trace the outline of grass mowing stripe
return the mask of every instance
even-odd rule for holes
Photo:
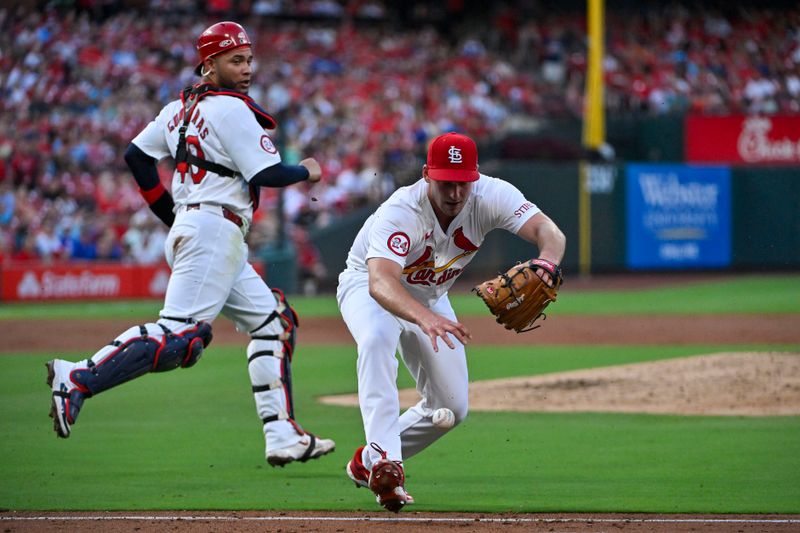
[[[337,440],[337,452],[332,456],[282,469],[270,469],[264,461],[261,428],[254,411],[243,349],[217,348],[192,369],[149,375],[88,401],[70,440],[55,439],[47,413],[49,394],[44,382],[44,356],[0,356],[0,383],[5,407],[0,413],[0,455],[15,459],[0,463],[0,502],[4,508],[36,510],[259,509],[378,510],[371,493],[355,489],[343,473],[344,464],[363,437],[359,409],[318,405],[312,398],[324,394],[356,391],[355,356],[351,347],[303,349],[294,361],[298,420],[311,431]],[[773,513],[800,513],[800,417],[688,417],[618,414],[472,413],[463,425],[422,454],[407,460],[408,486],[417,499],[418,511],[567,511]],[[471,379],[481,379],[729,350],[731,346],[673,347],[541,347],[519,353],[517,348],[474,347],[469,350]],[[410,378],[403,371],[401,385],[410,386]],[[64,491],[65,483],[82,489]]]
[[[800,276],[776,276],[752,277],[694,284],[688,286],[617,291],[600,291],[572,292],[565,286],[551,312],[564,315],[601,314],[655,314],[800,313]],[[94,319],[103,318],[129,318],[133,321],[155,317],[162,306],[162,301],[112,301],[110,302],[0,304],[0,319],[36,319],[40,320],[74,318]],[[334,296],[329,295],[312,297],[292,296],[291,301],[301,316],[340,317]],[[455,292],[450,295],[455,311],[461,316],[483,316],[489,313],[480,299],[468,293]]]

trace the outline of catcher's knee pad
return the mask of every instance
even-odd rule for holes
[[[211,326],[208,322],[200,322],[190,324],[188,328],[183,330],[179,333],[172,332],[162,324],[157,324],[164,332],[162,345],[156,354],[152,371],[157,372],[172,370],[179,366],[185,368],[191,367],[199,360],[202,355],[204,348],[208,346],[213,338]]]
[[[171,370],[179,366],[189,367],[196,363],[202,354],[203,350],[212,340],[211,325],[202,321],[191,325],[179,333],[174,333],[162,324],[150,323],[130,328],[88,360],[86,368],[78,368],[72,372],[73,381],[85,387],[93,395],[141,376],[148,372],[158,372]]]

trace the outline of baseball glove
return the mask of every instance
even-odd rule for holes
[[[509,330],[513,329],[518,333],[532,330],[540,326],[534,324],[540,317],[547,319],[543,312],[550,302],[556,301],[558,291],[563,280],[560,266],[543,259],[531,259],[525,263],[519,264],[494,278],[472,288],[484,301],[490,310],[496,317],[496,321]],[[546,282],[536,273],[540,269],[550,275],[550,281]]]

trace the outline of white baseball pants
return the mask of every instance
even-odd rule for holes
[[[355,275],[342,273],[339,278],[337,298],[342,315],[357,345],[358,356],[357,365],[359,401],[367,443],[377,443],[391,460],[401,461],[418,453],[448,432],[431,424],[431,415],[435,409],[446,407],[454,412],[457,424],[465,418],[468,410],[468,374],[464,346],[454,338],[455,349],[450,349],[440,338],[437,343],[439,351],[434,353],[429,337],[416,325],[392,315],[377,303],[369,294],[367,274]],[[421,398],[418,403],[401,414],[397,384],[398,361],[394,353],[398,352],[416,384],[416,388]],[[455,314],[445,294],[430,309],[455,321]],[[367,445],[363,458],[366,468],[381,458],[377,452]]]
[[[244,238],[244,230],[222,216],[221,209],[208,205],[209,209],[179,210],[165,244],[166,259],[172,269],[161,317],[191,318],[211,322],[221,313],[233,321],[238,331],[278,334],[284,330],[277,318],[265,326],[264,321],[277,307],[276,301],[269,287],[248,261],[248,248]],[[263,425],[267,449],[275,449],[293,445],[303,437],[286,418],[287,400],[282,389],[254,392],[257,413],[260,419],[275,416],[279,419]],[[248,352],[269,350],[275,355],[255,358],[248,363],[252,386],[257,387],[278,382],[281,376],[282,341],[250,341]]]

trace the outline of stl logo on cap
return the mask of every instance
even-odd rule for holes
[[[475,143],[469,136],[451,132],[436,137],[431,143],[429,147],[426,166],[427,170],[427,176],[431,179],[439,181],[469,182],[479,180],[477,148]]]
[[[450,163],[458,164],[462,162],[461,150],[455,146],[451,146],[448,152]]]

